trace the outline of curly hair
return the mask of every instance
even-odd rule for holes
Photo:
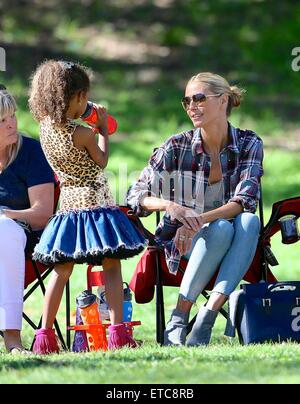
[[[58,126],[63,126],[67,121],[66,113],[69,107],[69,103],[73,96],[81,91],[88,91],[90,87],[91,71],[87,68],[77,63],[63,61],[47,60],[41,64],[33,74],[31,78],[31,85],[29,97],[29,107],[32,114],[39,123],[48,116]]]

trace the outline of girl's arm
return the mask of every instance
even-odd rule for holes
[[[108,139],[107,118],[107,113],[105,109],[99,106],[97,111],[98,115],[98,121],[94,127],[100,131],[98,143],[94,131],[90,128],[79,126],[78,125],[73,135],[73,142],[75,147],[81,150],[87,150],[90,156],[97,165],[104,169],[107,166],[109,154],[109,143]]]
[[[81,150],[87,150],[90,156],[97,165],[104,169],[106,167],[108,162],[109,152],[108,134],[107,132],[103,134],[99,134],[99,140],[97,144],[96,136],[92,130],[88,128],[82,127],[77,127],[73,136],[73,142],[75,146]]]

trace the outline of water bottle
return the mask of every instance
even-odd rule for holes
[[[125,282],[123,283],[127,286],[124,289],[123,311],[123,322],[131,322],[132,320],[133,309],[132,302],[132,294],[128,284]]]
[[[94,103],[90,101],[88,101],[86,109],[84,113],[80,118],[83,121],[89,124],[94,124],[96,123],[98,118],[97,115],[97,111]],[[115,118],[108,114],[107,116],[107,120],[108,134],[111,135],[116,132],[118,126]]]

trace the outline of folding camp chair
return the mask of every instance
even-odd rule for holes
[[[180,286],[183,275],[187,265],[187,260],[182,258],[179,266],[179,270],[176,276],[169,274],[163,250],[155,241],[155,236],[142,226],[141,222],[129,211],[129,217],[132,217],[149,242],[149,247],[140,260],[148,259],[147,267],[155,267],[151,276],[147,275],[147,280],[144,281],[144,290],[138,291],[137,282],[142,282],[142,279],[138,279],[139,275],[136,270],[130,283],[130,286],[135,294],[137,301],[137,293],[139,293],[138,298],[143,299],[142,293],[146,292],[146,302],[152,300],[154,291],[156,288],[156,338],[158,343],[162,344],[165,327],[165,314],[164,305],[163,286]],[[289,214],[293,214],[298,218],[300,215],[300,197],[288,199],[283,201],[276,202],[273,206],[272,214],[267,225],[264,227],[264,219],[262,195],[262,188],[261,191],[261,198],[259,202],[259,213],[261,224],[261,228],[259,240],[254,258],[243,280],[252,283],[257,283],[263,280],[269,282],[277,282],[269,267],[279,265],[270,248],[270,240],[273,235],[281,229],[277,221],[282,217]],[[206,299],[209,297],[207,291],[212,289],[217,275],[217,272],[205,289],[202,294]],[[190,322],[188,326],[188,333],[190,332],[196,317],[194,317]],[[160,220],[160,214],[157,212],[157,226]],[[227,319],[226,311],[222,309],[221,312]]]

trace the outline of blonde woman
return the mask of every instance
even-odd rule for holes
[[[209,72],[198,74],[192,77],[187,84],[182,102],[182,106],[194,125],[193,129],[173,136],[154,152],[148,166],[128,192],[127,199],[128,204],[143,216],[155,210],[167,211],[155,234],[164,242],[167,261],[170,272],[176,273],[181,256],[186,256],[189,260],[182,282],[176,308],[173,312],[165,332],[165,345],[181,345],[196,346],[209,344],[212,329],[219,311],[244,276],[254,256],[258,240],[260,225],[259,218],[255,214],[259,197],[259,181],[262,174],[263,146],[262,141],[254,132],[233,127],[228,121],[232,108],[240,106],[243,90],[229,84],[225,78]],[[186,342],[188,318],[191,308],[219,266],[220,270],[210,297],[206,305],[201,307],[188,340]],[[180,174],[177,183],[185,192],[161,196],[161,189],[153,187],[153,179],[161,177],[163,172]],[[189,183],[192,178],[192,187],[189,193],[185,188]]]
[[[14,99],[4,86],[0,84],[0,329],[4,335],[6,349],[13,354],[26,353],[21,341],[24,282],[25,268],[25,248],[40,232],[45,226],[53,211],[54,187],[54,180],[53,173],[45,158],[38,142],[22,135],[17,131],[16,104]]]

